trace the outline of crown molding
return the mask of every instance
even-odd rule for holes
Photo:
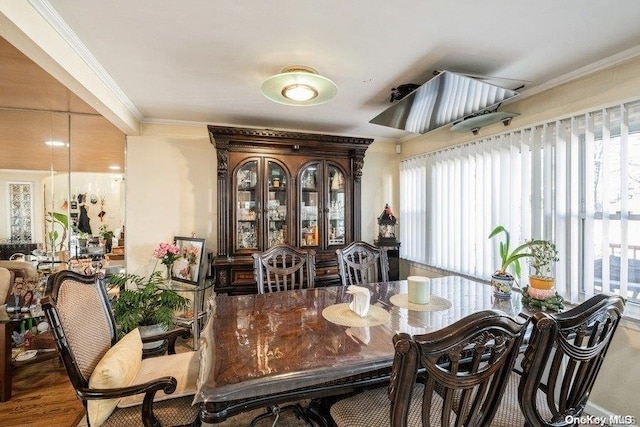
[[[117,84],[100,63],[52,6],[48,0],[28,0],[29,3],[87,65],[91,70],[130,112],[141,122],[144,118],[142,114]]]

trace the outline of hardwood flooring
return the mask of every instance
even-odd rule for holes
[[[14,371],[12,393],[12,397],[8,402],[0,403],[0,427],[75,427],[84,416],[84,408],[80,401],[76,398],[75,393],[61,362],[57,358],[18,368]]]

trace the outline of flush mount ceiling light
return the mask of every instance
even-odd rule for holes
[[[261,89],[265,97],[275,102],[288,105],[303,106],[317,105],[330,101],[337,93],[337,87],[335,83],[326,77],[319,75],[315,69],[305,66],[296,65],[284,68],[282,72],[266,79],[262,85]]]

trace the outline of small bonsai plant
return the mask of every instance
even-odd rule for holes
[[[558,252],[554,243],[547,240],[540,240],[528,248],[531,258],[530,266],[534,272],[529,278],[529,286],[525,287],[522,292],[522,299],[523,303],[532,307],[537,307],[543,310],[550,310],[559,311],[564,307],[563,302],[563,298],[555,291],[555,279],[551,276],[552,264],[559,261]]]
[[[524,251],[528,248],[539,243],[539,240],[528,241],[512,250],[510,248],[510,233],[502,226],[500,225],[495,227],[488,237],[490,239],[502,233],[504,234],[504,241],[501,241],[499,245],[499,253],[501,261],[501,264],[494,274],[498,276],[509,276],[514,277],[507,270],[512,266],[515,277],[520,277],[521,271],[520,258],[531,257],[533,256],[530,252]]]
[[[554,243],[547,240],[540,240],[536,244],[529,246],[528,250],[531,256],[530,266],[533,270],[532,276],[544,279],[545,278],[551,278],[551,268],[553,263],[559,261],[558,252]]]
[[[112,307],[119,335],[122,336],[139,326],[164,325],[168,330],[174,325],[174,313],[178,310],[183,310],[189,307],[189,300],[173,290],[164,288],[164,280],[160,271],[154,271],[150,276],[146,277],[134,274],[122,274],[111,276],[108,282],[121,288],[118,297],[112,301]],[[135,289],[124,289],[125,285],[130,282],[135,285]]]

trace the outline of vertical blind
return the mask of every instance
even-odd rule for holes
[[[616,106],[483,139],[468,144],[418,156],[401,162],[400,175],[401,200],[400,205],[402,257],[408,260],[482,278],[489,278],[498,265],[497,242],[487,238],[494,226],[503,225],[510,233],[514,245],[529,239],[548,239],[556,244],[560,260],[554,268],[557,289],[565,298],[574,302],[602,291],[611,291],[633,296],[640,288],[640,266],[640,225],[640,102]],[[527,284],[525,264],[522,283]]]

